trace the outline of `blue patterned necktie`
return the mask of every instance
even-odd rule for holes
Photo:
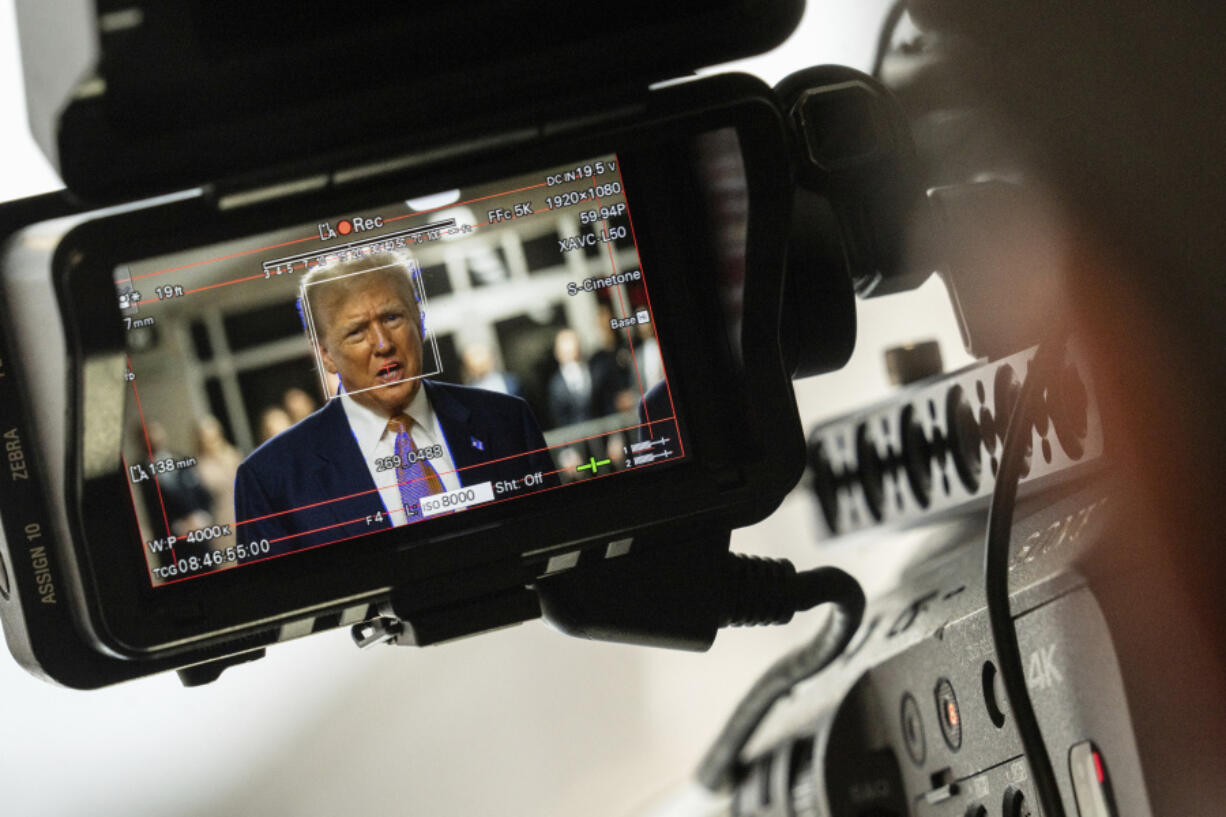
[[[399,491],[406,514],[407,521],[415,521],[420,518],[420,502],[422,498],[442,493],[444,488],[437,472],[425,457],[420,457],[413,461],[412,453],[418,451],[409,430],[412,424],[411,418],[402,414],[390,419],[387,428],[395,433],[394,451],[400,462],[396,470]]]

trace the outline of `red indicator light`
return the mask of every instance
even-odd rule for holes
[[[956,706],[953,701],[946,701],[946,714],[947,722],[952,726],[958,726],[959,722],[959,714]]]
[[[341,235],[347,235],[352,232],[353,226],[349,220],[341,220],[337,226],[337,232]]]
[[[1092,754],[1097,778],[1099,784],[1105,783],[1105,774],[1099,753],[1095,750]]]

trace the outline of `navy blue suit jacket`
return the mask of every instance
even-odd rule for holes
[[[268,539],[274,555],[390,528],[390,521],[339,399],[333,399],[319,410],[257,448],[238,467],[235,491],[236,541],[243,544]],[[527,404],[521,399],[489,391],[422,380],[422,384],[444,435],[461,484],[467,486],[492,481],[522,479],[525,474],[541,471],[546,475],[543,485],[559,484],[544,438]]]

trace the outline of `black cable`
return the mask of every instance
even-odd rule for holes
[[[1029,760],[1042,812],[1049,817],[1064,817],[1063,804],[1052,764],[1043,739],[1026,683],[1015,623],[1010,606],[1008,585],[1010,545],[1017,491],[1040,398],[1052,372],[1062,360],[1063,342],[1062,338],[1041,344],[1031,362],[1009,419],[988,517],[985,548],[984,577],[988,617],[1003,682],[1026,756]]]
[[[906,10],[907,0],[896,0],[887,13],[883,20],[879,35],[874,59],[872,65],[871,75],[877,79],[881,79],[881,71],[895,32]]]
[[[797,574],[792,587],[793,610],[801,611],[826,603],[836,605],[830,617],[814,639],[776,661],[755,683],[736,708],[698,768],[696,775],[699,783],[711,791],[719,791],[730,782],[742,749],[776,701],[788,694],[796,684],[818,673],[842,653],[861,623],[865,607],[865,596],[854,578],[837,568],[822,567]]]

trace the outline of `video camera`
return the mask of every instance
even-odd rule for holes
[[[889,56],[905,110],[879,79],[904,2],[890,12],[874,76],[830,65],[797,72],[772,88],[747,75],[688,76],[698,68],[773,48],[794,28],[801,2],[622,3],[615,11],[544,2],[525,9],[478,2],[433,9],[183,1],[146,6],[99,1],[95,11],[64,19],[45,3],[19,5],[32,124],[69,190],[0,206],[0,424],[9,481],[0,496],[0,612],[12,654],[36,675],[85,689],[172,669],[196,685],[284,640],[348,625],[358,643],[432,644],[542,617],[569,635],[704,650],[722,625],[786,621],[795,610],[834,601],[826,630],[770,667],[737,709],[697,772],[704,791],[728,797],[733,813],[929,814],[1148,813],[1146,785],[1159,803],[1179,802],[1184,774],[1154,773],[1179,757],[1189,718],[1156,724],[1145,628],[1132,621],[1139,600],[1193,632],[1179,573],[1156,593],[1143,556],[1105,581],[1089,550],[1112,536],[1121,490],[1104,476],[1125,389],[1101,379],[1103,330],[1078,339],[1063,322],[1061,233],[987,124],[948,99],[941,39],[964,15],[910,4],[941,24]],[[802,434],[791,380],[841,368],[856,338],[855,298],[912,289],[939,268],[975,365],[946,375],[915,349],[894,350],[902,391]],[[818,523],[833,537],[934,522],[936,547],[867,608],[858,584],[839,570],[731,557],[729,532],[767,517],[807,471]],[[1208,673],[1184,668],[1178,686],[1189,691]],[[784,695],[794,709],[763,721]],[[1145,315],[1108,302],[1103,314]]]
[[[870,268],[877,258],[837,207],[898,154],[888,100],[868,78],[839,75],[773,90],[743,74],[670,82],[702,66],[770,49],[792,31],[804,4],[731,2],[591,9],[546,2],[525,10],[475,3],[430,10],[350,9],[341,22],[323,5],[179,2],[148,7],[108,4],[66,21],[33,2],[19,8],[32,123],[69,190],[3,205],[2,406],[9,489],[3,493],[0,604],[11,650],[30,671],[84,689],[170,669],[196,684],[284,639],[348,624],[359,642],[433,643],[540,616],[543,588],[553,588],[547,614],[565,630],[704,649],[714,629],[627,619],[625,586],[651,573],[673,588],[695,563],[727,550],[728,531],[766,517],[801,476],[805,450],[789,377],[839,367],[855,340],[851,261]],[[608,595],[611,613],[569,610],[568,575],[587,599]],[[830,188],[820,197],[797,180],[805,174]]]

